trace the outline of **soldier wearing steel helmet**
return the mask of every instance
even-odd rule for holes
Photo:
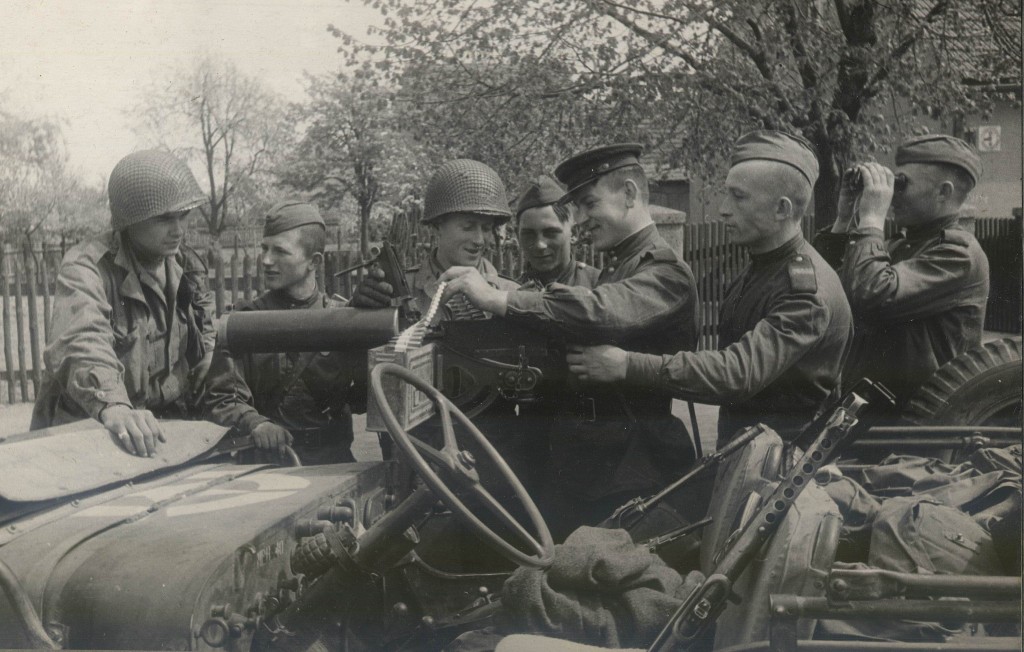
[[[206,288],[206,268],[196,253],[182,245],[189,213],[207,200],[187,166],[168,152],[149,149],[126,155],[113,169],[108,184],[112,232],[72,248],[62,259],[45,353],[46,375],[33,411],[33,430],[87,418],[99,420],[131,454],[151,457],[164,437],[157,417],[182,418],[190,413],[193,390],[202,382],[210,362],[215,340],[212,297]]]
[[[495,243],[495,230],[512,219],[504,184],[493,169],[481,162],[469,159],[456,159],[443,164],[429,180],[424,197],[424,209],[421,221],[436,231],[438,242],[421,266],[407,274],[416,308],[425,313],[439,284],[439,278],[450,266],[475,267],[491,286],[505,290],[518,288],[518,284],[501,276],[484,254]],[[380,270],[373,270],[354,291],[351,304],[355,307],[387,307],[394,289],[384,281]]]

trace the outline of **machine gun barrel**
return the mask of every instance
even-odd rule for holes
[[[398,308],[375,309],[328,308],[307,310],[251,311],[231,313],[222,318],[218,325],[218,347],[225,348],[234,355],[249,353],[278,352],[341,351],[366,350],[386,343],[399,333]]]

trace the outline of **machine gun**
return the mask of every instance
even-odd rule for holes
[[[233,354],[277,352],[334,351],[351,356],[352,367],[365,379],[373,366],[386,362],[396,363],[429,380],[471,419],[500,398],[521,403],[535,402],[551,387],[556,387],[568,377],[564,343],[540,333],[499,320],[442,320],[430,325],[413,321],[413,316],[400,307],[377,309],[335,308],[320,310],[251,311],[227,314],[218,324],[218,345]],[[431,417],[435,407],[415,387],[387,380],[384,387],[402,426],[409,429]],[[387,430],[372,396],[368,406],[367,428],[380,432]],[[403,336],[418,326],[421,332],[399,345]]]
[[[824,419],[816,437],[801,458],[762,504],[754,516],[732,541],[712,572],[686,599],[669,621],[649,649],[653,652],[691,649],[714,623],[732,597],[732,586],[756,556],[757,552],[777,531],[790,508],[821,468],[835,457],[846,444],[869,426],[868,420],[861,419],[861,414],[869,404],[876,410],[893,402],[893,397],[883,386],[863,381],[843,398],[838,406]]]

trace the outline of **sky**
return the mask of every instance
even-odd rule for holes
[[[143,144],[132,130],[131,108],[140,104],[142,90],[172,69],[186,65],[200,54],[207,53],[231,59],[247,74],[258,76],[269,88],[296,102],[303,97],[302,71],[319,75],[339,68],[338,40],[325,29],[331,23],[356,37],[365,37],[367,26],[380,21],[379,15],[359,0],[0,0],[0,102],[24,117],[49,117],[61,119],[72,167],[91,183],[100,183],[120,158]]]

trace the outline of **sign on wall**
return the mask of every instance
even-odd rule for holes
[[[977,138],[977,147],[979,152],[994,152],[1001,151],[1001,126],[993,125],[982,125],[978,127]]]

